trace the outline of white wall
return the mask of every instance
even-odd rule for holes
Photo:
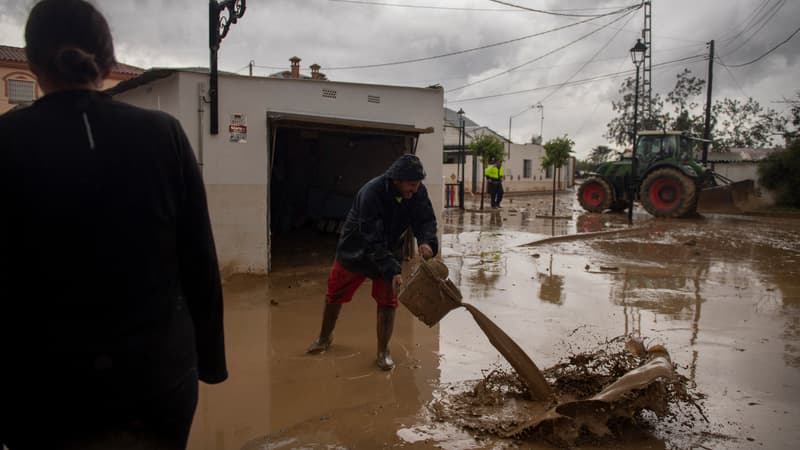
[[[268,151],[267,114],[271,112],[289,113],[408,125],[420,128],[433,127],[434,133],[420,135],[417,151],[428,173],[426,183],[438,215],[443,208],[442,161],[443,132],[442,127],[443,90],[439,89],[400,87],[323,81],[233,76],[221,76],[219,80],[219,134],[212,136],[209,131],[209,105],[200,102],[200,94],[208,89],[208,75],[191,72],[178,72],[171,76],[117,95],[120,100],[145,107],[164,110],[176,116],[183,126],[198,157],[202,150],[203,172],[208,194],[209,206],[223,274],[246,272],[266,272],[268,254],[267,191],[269,186],[267,157]],[[231,114],[245,114],[247,123],[247,143],[230,142],[228,128]],[[322,88],[336,90],[336,98],[323,98]],[[380,103],[367,103],[367,95],[380,96]]]
[[[548,177],[546,172],[541,166],[541,162],[544,155],[544,150],[542,146],[537,144],[511,144],[509,158],[508,151],[508,147],[506,143],[506,160],[502,163],[506,177],[503,184],[504,192],[529,192],[552,191],[553,176]],[[454,174],[457,180],[460,175],[458,164],[445,164],[443,167],[445,183],[452,183]],[[465,179],[465,192],[472,192],[472,156],[467,154],[466,158]],[[561,170],[558,189],[564,189],[570,186],[571,177],[565,179],[566,175],[572,170],[572,164],[570,163]],[[527,178],[523,177],[524,160],[531,160],[531,177]],[[477,190],[480,190],[483,173],[483,168],[479,160],[478,165]]]

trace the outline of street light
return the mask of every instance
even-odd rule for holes
[[[633,212],[635,191],[637,184],[638,159],[636,153],[638,118],[639,88],[639,81],[640,67],[643,61],[647,47],[639,38],[636,43],[630,50],[631,57],[636,69],[633,122],[632,141],[631,166],[631,172],[629,182],[629,197],[630,203],[628,213],[628,223],[632,225],[632,216]]]
[[[461,107],[457,113],[459,121],[459,161],[460,171],[459,194],[459,205],[460,209],[464,209],[464,191],[465,169],[465,129],[464,111]]]
[[[543,139],[543,118],[544,120],[543,105],[540,103],[538,103],[535,105],[537,109],[539,109],[541,113],[540,128],[540,144],[542,145],[544,144]]]
[[[246,7],[246,0],[223,0],[221,3],[216,0],[209,0],[209,38],[210,60],[209,80],[210,114],[210,134],[214,135],[218,135],[218,52],[221,41],[225,38],[229,31],[231,25],[236,23],[244,14]]]
[[[538,107],[538,105],[531,105],[519,112],[510,116],[509,116],[508,139],[508,148],[507,153],[510,160],[511,140],[511,133],[512,119],[526,112],[531,109]]]

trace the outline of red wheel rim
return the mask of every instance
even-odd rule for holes
[[[662,177],[655,180],[650,186],[648,193],[650,203],[658,209],[670,209],[679,204],[681,188],[677,180],[669,177]]]
[[[604,190],[602,186],[596,182],[585,185],[582,191],[582,199],[584,204],[590,206],[595,207],[599,205],[603,202]]]

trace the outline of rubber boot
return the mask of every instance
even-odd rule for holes
[[[333,304],[325,302],[325,304],[321,329],[319,336],[305,352],[309,354],[317,354],[325,352],[331,345],[333,338],[332,334],[342,305],[340,304]]]
[[[383,307],[379,306],[377,309],[377,358],[376,362],[379,368],[386,371],[390,370],[395,366],[389,350],[389,344],[393,330],[395,315],[395,308],[389,307]]]

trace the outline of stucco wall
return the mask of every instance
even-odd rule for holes
[[[268,174],[268,145],[267,114],[271,112],[299,114],[408,125],[419,128],[434,127],[434,133],[421,135],[416,149],[428,173],[426,183],[437,213],[443,208],[442,183],[442,122],[443,90],[437,89],[415,88],[317,81],[233,76],[222,76],[219,81],[219,135],[209,135],[209,106],[200,101],[200,95],[208,89],[208,75],[190,72],[178,72],[168,77],[117,95],[121,100],[145,107],[164,110],[174,115],[180,120],[203,167],[203,173],[209,197],[209,204],[221,266],[226,273],[245,272],[264,272],[267,266],[268,244],[267,204]],[[233,113],[246,116],[247,134],[246,143],[231,142],[228,129]],[[323,89],[336,91],[335,98],[323,97]],[[380,103],[368,102],[368,95],[380,97]]]

